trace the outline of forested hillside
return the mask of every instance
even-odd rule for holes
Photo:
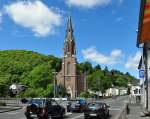
[[[49,88],[52,88],[53,77],[52,70],[54,70],[59,71],[61,67],[61,59],[57,58],[53,56],[48,56],[44,55],[34,52],[30,51],[18,50],[9,50],[5,51],[0,51],[0,95],[5,95],[9,86],[13,83],[22,84],[28,86],[28,91],[23,95],[28,96],[47,95],[48,91],[46,90],[53,90]]]
[[[0,51],[0,96],[6,96],[9,86],[13,83],[26,85],[28,88],[27,90],[19,95],[20,96],[34,97],[39,96],[48,96],[53,95],[53,75],[52,73],[55,69],[55,71],[59,72],[61,68],[61,59],[53,56],[51,55],[49,56],[37,53],[32,51],[16,50],[8,50],[4,51]],[[112,86],[112,84],[116,86],[127,87],[128,82],[135,83],[137,82],[137,80],[127,72],[126,74],[123,73],[114,69],[110,71],[109,71],[107,67],[104,68],[106,69],[101,69],[100,65],[93,67],[92,68],[92,64],[88,62],[85,62],[81,63],[77,63],[78,73],[85,73],[87,74],[87,78],[88,86],[91,90],[97,91],[101,90],[103,93],[108,88]],[[65,95],[65,90],[62,86],[63,95]]]

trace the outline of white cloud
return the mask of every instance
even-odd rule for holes
[[[141,57],[141,52],[138,51],[134,56],[130,56],[128,59],[128,60],[125,64],[125,66],[127,69],[136,70],[138,69],[139,62]]]
[[[52,8],[48,8],[44,3],[43,5],[42,1],[19,1],[15,3],[13,3],[9,5],[4,6],[6,12],[11,18],[14,22],[26,28],[28,28],[32,30],[35,34],[37,36],[45,36],[49,34],[53,34],[55,31],[55,27],[59,26],[61,25],[62,17],[61,13],[60,13]]]
[[[102,6],[107,5],[113,0],[65,0],[66,2],[69,6],[73,6],[85,8],[92,8],[98,6]]]
[[[112,57],[116,58],[122,55],[122,51],[118,49],[116,49],[112,51],[111,54]]]
[[[123,56],[122,55],[122,51],[118,49],[112,50],[109,56],[103,54],[97,51],[95,47],[90,47],[90,48],[83,50],[82,49],[82,53],[85,59],[88,60],[101,64],[108,65],[113,65],[119,62],[119,57]]]

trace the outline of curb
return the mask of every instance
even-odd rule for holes
[[[0,113],[4,113],[14,111],[22,109],[21,107],[17,107],[19,108],[12,109],[1,111],[0,112]]]

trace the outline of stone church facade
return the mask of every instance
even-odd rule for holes
[[[80,95],[81,92],[86,90],[86,76],[83,74],[78,73],[77,69],[77,65],[76,50],[76,46],[74,37],[73,33],[73,29],[72,25],[71,16],[69,16],[67,26],[66,36],[64,44],[64,49],[63,47],[64,52],[64,56],[62,58],[62,67],[61,71],[57,74],[56,79],[57,77],[57,85],[62,85],[66,88],[68,96],[72,98],[75,98]]]

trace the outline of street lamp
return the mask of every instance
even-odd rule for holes
[[[54,100],[56,96],[56,76],[57,72],[55,70],[52,72],[54,75],[54,82],[53,80],[54,86]]]
[[[114,85],[112,83],[112,97],[115,96]]]
[[[132,94],[131,93],[131,83],[129,81],[128,86],[128,95]]]

